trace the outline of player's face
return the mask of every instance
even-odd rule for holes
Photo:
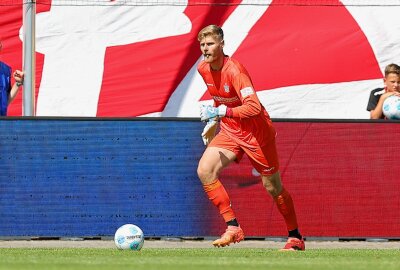
[[[400,76],[396,74],[391,73],[385,78],[384,82],[385,81],[386,88],[388,92],[400,92]]]
[[[200,40],[200,48],[202,53],[204,57],[204,61],[211,64],[212,67],[217,66],[223,63],[223,56],[224,58],[223,49],[223,40],[222,42],[219,38],[212,36],[207,36]]]

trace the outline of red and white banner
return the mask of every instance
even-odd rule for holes
[[[204,83],[196,71],[196,65],[202,58],[196,36],[199,30],[209,24],[220,24],[225,32],[225,53],[241,61],[249,70],[261,101],[273,118],[332,118],[355,119],[370,118],[366,108],[370,91],[377,87],[383,87],[382,72],[385,66],[393,62],[400,64],[400,1],[368,1],[367,5],[360,1],[304,1],[284,0],[264,1],[260,4],[255,4],[250,1],[229,1],[229,5],[214,1],[180,1],[176,4],[144,5],[144,1],[108,0],[84,1],[40,1],[37,4],[36,31],[36,116],[79,116],[118,117],[133,116],[198,117],[198,105],[202,102],[211,102]],[[0,34],[3,44],[0,59],[15,68],[22,69],[22,1],[12,1],[20,4],[0,5]],[[9,115],[22,115],[22,97],[21,92],[9,108]]]

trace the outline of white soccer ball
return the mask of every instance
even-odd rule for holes
[[[117,230],[114,237],[114,242],[118,249],[123,250],[133,250],[140,251],[144,243],[144,236],[143,232],[138,226],[131,224],[126,224],[117,229]]]
[[[388,97],[384,100],[383,107],[382,106],[383,114],[387,117],[385,118],[396,120],[400,120],[400,97],[398,96],[393,95]]]

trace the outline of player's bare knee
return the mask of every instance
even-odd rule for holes
[[[215,174],[210,166],[200,162],[198,166],[197,171],[198,176],[202,182],[204,184],[215,180],[217,178]]]
[[[266,182],[263,181],[263,185],[266,190],[272,197],[276,197],[278,195],[277,192],[277,191],[273,185],[269,182],[268,181]]]
[[[200,163],[197,169],[197,174],[198,176],[201,180],[205,178],[205,173],[204,169],[200,166]]]
[[[273,197],[275,197],[279,195],[282,191],[282,185],[279,172],[269,176],[264,175],[262,178],[263,185],[269,194]]]

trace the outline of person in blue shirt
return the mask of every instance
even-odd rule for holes
[[[24,76],[24,72],[18,70],[12,71],[11,67],[4,62],[0,61],[0,116],[7,116],[7,112],[8,106],[14,99],[19,91],[19,87],[23,85]],[[2,49],[2,43],[0,39],[0,53]],[[13,77],[15,82],[13,85],[11,81],[11,77]]]

